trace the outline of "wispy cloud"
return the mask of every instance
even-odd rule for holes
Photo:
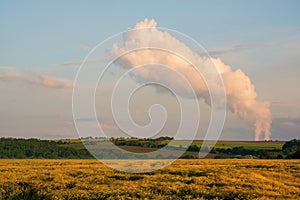
[[[46,74],[40,74],[36,72],[30,71],[23,71],[19,70],[14,67],[0,67],[0,81],[11,82],[13,82],[21,84],[27,84],[49,88],[68,88],[72,87],[72,80],[61,78],[54,77]]]
[[[230,53],[234,53],[243,51],[251,49],[261,47],[268,46],[271,44],[259,43],[251,43],[247,44],[239,44],[231,46],[218,48],[214,49],[208,50],[208,53],[212,56],[219,56],[223,54]]]
[[[282,124],[288,124],[299,125],[300,127],[300,117],[282,117],[280,118],[274,118],[274,121],[276,121]]]
[[[84,62],[82,61],[67,61],[69,62],[65,62],[60,65],[66,66],[75,65],[80,65]]]
[[[80,45],[79,48],[81,50],[89,50],[91,47],[87,45]]]
[[[276,137],[282,137],[286,136],[289,138],[295,138],[300,136],[299,134],[300,132],[300,117],[293,117],[295,118],[290,117],[287,117],[283,118],[274,118],[274,127],[272,128],[278,132],[278,136]]]
[[[68,61],[61,64],[61,65],[66,66],[78,66],[84,63],[97,63],[98,62],[106,61],[110,58],[105,58],[101,59],[93,59],[87,60],[84,62],[83,60],[81,61]]]

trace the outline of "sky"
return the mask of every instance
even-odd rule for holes
[[[289,140],[300,136],[300,96],[299,91],[300,77],[300,2],[295,0],[279,1],[228,1],[154,1],[148,2],[132,1],[128,2],[118,1],[50,1],[46,2],[36,1],[0,1],[0,89],[1,93],[0,104],[0,137],[75,138],[81,136],[76,132],[72,112],[72,85],[81,62],[95,46],[110,36],[124,31],[147,18],[155,20],[159,26],[179,31],[191,37],[199,43],[207,50],[211,57],[220,59],[234,71],[240,69],[250,78],[257,94],[257,101],[269,101],[272,115],[271,135],[270,140]],[[227,112],[227,117],[220,139],[237,140],[254,140],[253,126],[232,112]],[[151,96],[161,97],[171,112],[176,102],[169,96],[158,92],[150,88],[146,89],[144,93],[148,97],[136,96],[139,107],[144,107],[151,104]],[[104,121],[110,121],[105,125],[109,130],[117,132],[117,129],[104,114]],[[143,112],[139,112],[137,107],[134,118],[147,120]],[[174,121],[170,124],[164,133],[167,134],[174,131]],[[97,108],[99,113],[104,113],[104,109],[101,105]],[[207,105],[202,105],[201,109],[205,110],[209,109]],[[207,123],[205,116],[203,123]]]

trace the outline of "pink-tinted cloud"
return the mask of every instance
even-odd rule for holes
[[[232,70],[230,66],[226,65],[218,58],[210,58],[202,56],[190,49],[190,48],[167,32],[162,31],[156,28],[156,21],[146,19],[136,24],[135,28],[123,35],[124,41],[122,46],[115,44],[112,48],[111,52],[113,56],[124,55],[116,61],[125,68],[134,68],[151,63],[152,64],[162,64],[178,72],[187,78],[198,97],[203,98],[206,103],[210,104],[210,97],[209,92],[204,80],[193,66],[177,55],[167,52],[144,48],[137,51],[133,51],[128,54],[123,54],[130,49],[138,49],[142,47],[158,47],[162,49],[174,49],[173,51],[178,52],[182,55],[187,55],[199,68],[200,72],[208,72],[214,67],[211,63],[215,65],[219,74],[209,74],[210,80],[217,80],[215,75],[223,77],[224,87],[227,97],[227,105],[232,112],[236,114],[241,118],[251,123],[255,129],[255,140],[259,140],[264,132],[264,139],[269,140],[271,133],[270,131],[272,120],[270,109],[270,102],[264,101],[258,101],[255,87],[248,76],[240,69],[236,70]],[[181,94],[188,97],[192,92],[190,88],[185,87],[182,81],[163,70],[154,72],[147,68],[143,68],[137,71],[135,75],[142,79],[158,81],[162,79],[173,85],[181,90]],[[215,89],[221,89],[219,85],[215,84]],[[147,27],[149,28],[140,30]]]
[[[79,49],[84,50],[86,50],[90,49],[90,46],[86,45],[81,45],[80,44]]]
[[[73,82],[69,79],[63,78],[59,78],[44,74],[40,74],[26,71],[22,71],[17,69],[14,67],[0,67],[0,81],[10,82],[14,82],[20,84],[27,84],[36,86],[40,86],[48,88],[68,88],[72,87]]]

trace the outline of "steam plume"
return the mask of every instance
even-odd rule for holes
[[[232,112],[253,125],[255,133],[255,140],[259,140],[264,132],[264,139],[269,141],[271,133],[270,129],[272,121],[269,102],[255,100],[257,96],[254,85],[251,82],[250,78],[240,69],[233,71],[230,67],[226,65],[218,58],[208,58],[200,55],[190,49],[190,48],[167,32],[161,31],[156,28],[157,23],[153,20],[146,19],[136,24],[135,29],[131,30],[123,35],[124,42],[122,48],[115,44],[111,51],[112,55],[117,56],[122,54],[130,49],[150,46],[172,49],[182,55],[188,55],[188,58],[193,60],[201,70],[199,71],[208,71],[213,67],[212,62],[217,68],[218,72],[223,79],[225,90],[227,97],[227,106]],[[132,68],[147,64],[163,64],[177,71],[186,77],[189,81],[198,97],[203,98],[207,104],[211,104],[208,89],[203,79],[192,65],[182,58],[177,55],[167,52],[150,49],[141,49],[122,56],[118,59],[118,63],[125,68]],[[138,70],[138,79],[145,79],[158,80],[163,78],[166,81],[170,81],[174,86],[181,89],[181,94],[188,97],[191,92],[189,89],[182,86],[181,81],[175,78],[163,70],[155,72],[147,70],[147,68],[143,68],[142,70]],[[137,31],[141,28],[151,28]],[[213,78],[213,76],[204,78]]]

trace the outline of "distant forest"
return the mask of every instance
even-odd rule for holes
[[[9,159],[13,158],[18,159],[33,158],[56,159],[89,159],[94,157],[86,149],[80,139],[76,140],[46,140],[34,139],[0,138],[0,159]],[[272,159],[300,159],[300,140],[295,139],[285,143],[281,149],[269,149],[267,150],[258,148],[250,149],[242,146],[235,147],[213,148],[210,153],[215,158],[249,158],[250,155],[251,158]],[[149,148],[156,149],[164,147],[173,138],[167,137],[162,137],[155,139],[139,139],[113,138],[109,140],[116,145],[122,147]],[[195,152],[195,154],[185,154],[180,158],[197,158],[196,154],[200,149],[200,145],[192,144],[187,148],[187,152]],[[178,149],[183,147],[171,147],[173,148]]]
[[[5,138],[0,138],[0,158],[20,158],[18,159],[27,158],[45,158],[49,159],[68,158],[93,158],[87,150],[85,149],[74,148],[62,145],[61,146],[62,142],[58,141],[43,140],[35,139],[27,139]]]

